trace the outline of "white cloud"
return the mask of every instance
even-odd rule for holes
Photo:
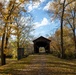
[[[50,8],[49,9],[51,2],[52,1],[48,2],[44,8],[42,9],[45,10],[49,10]]]
[[[32,4],[31,3],[28,7],[28,12],[32,11],[33,9]]]
[[[49,1],[43,9],[44,10],[49,11],[47,10],[54,11],[55,9],[53,5],[55,3],[53,1]]]
[[[40,4],[40,2],[34,2],[33,4],[29,4],[28,8],[28,12],[30,12],[34,9],[38,8]]]
[[[41,3],[45,1],[46,0],[40,0]]]
[[[39,2],[35,2],[33,5],[33,8],[38,8],[40,4]]]
[[[47,19],[45,18],[44,17],[41,23],[43,25],[47,25],[49,23]]]
[[[42,18],[44,19],[40,22],[38,22],[34,23],[36,29],[37,28],[43,26],[50,24],[49,23],[47,19],[48,18]]]
[[[38,8],[41,9],[39,7],[41,3],[42,3],[46,0],[40,0],[40,3],[39,1],[35,2],[32,3],[34,4],[29,4],[28,8],[28,12],[30,12],[34,9]]]

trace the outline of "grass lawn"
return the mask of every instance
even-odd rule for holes
[[[0,75],[76,75],[76,60],[69,60],[61,59],[51,55],[40,55],[36,54],[38,55],[31,55],[26,58],[24,58],[18,61],[16,60],[10,60],[10,62],[13,61],[15,62],[8,64],[10,63],[6,64],[8,65],[0,66]],[[9,61],[8,58],[7,61]]]
[[[17,59],[7,58],[6,59],[6,64],[9,64],[17,61]],[[1,65],[1,57],[0,59],[0,67]]]

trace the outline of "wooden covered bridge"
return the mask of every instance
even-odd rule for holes
[[[45,48],[45,52],[48,53],[50,53],[50,42],[52,41],[42,36],[40,36],[40,37],[34,40],[33,39],[34,47],[34,53],[39,53],[39,49],[40,47],[44,47]]]

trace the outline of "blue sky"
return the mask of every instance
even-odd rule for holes
[[[33,4],[32,5],[30,1],[30,4],[27,5],[27,12],[28,12],[33,16],[34,20],[33,19],[34,24],[34,28],[35,30],[31,33],[36,37],[43,36],[50,35],[50,36],[54,34],[56,30],[59,26],[59,21],[58,20],[52,21],[51,22],[52,17],[50,16],[49,15],[47,11],[50,9],[48,8],[50,3],[53,1],[51,0],[39,0],[42,2],[36,2]]]

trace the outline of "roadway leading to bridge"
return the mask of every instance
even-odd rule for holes
[[[44,55],[39,54],[41,55],[30,55],[29,57],[25,58],[22,59],[16,62],[12,63],[9,64],[4,66],[0,67],[0,75],[76,75],[76,63],[72,61],[72,62],[68,60],[65,60],[57,58],[51,55],[42,54]]]

